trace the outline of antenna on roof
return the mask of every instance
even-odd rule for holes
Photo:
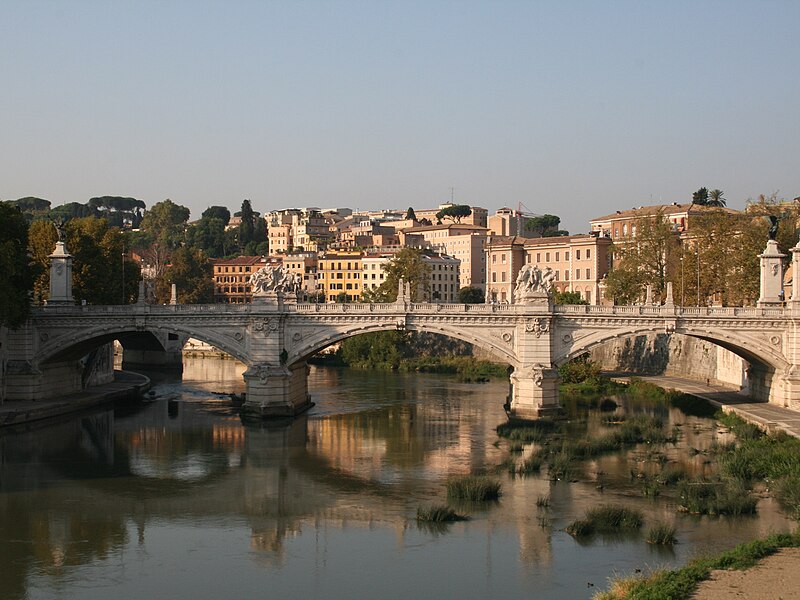
[[[450,188],[449,186],[450,194],[450,203],[453,204],[454,204],[454,192],[455,188],[451,186]]]

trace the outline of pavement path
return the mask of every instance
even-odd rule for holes
[[[759,425],[769,432],[783,431],[794,437],[800,438],[800,412],[787,408],[762,402],[756,402],[732,388],[713,383],[708,384],[694,380],[671,376],[645,376],[635,375],[636,378],[648,381],[660,387],[667,389],[673,389],[705,399],[727,412],[735,413],[745,420]],[[624,382],[631,378],[627,375],[612,375],[613,379]]]

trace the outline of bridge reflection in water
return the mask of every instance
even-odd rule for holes
[[[122,598],[157,592],[170,597],[207,597],[234,588],[245,597],[265,589],[293,597],[334,597],[374,588],[378,595],[391,596],[399,589],[471,596],[477,591],[506,595],[542,590],[542,597],[582,597],[586,583],[574,581],[574,565],[600,584],[612,569],[642,563],[642,540],[619,542],[611,553],[603,544],[580,547],[560,529],[597,500],[596,477],[617,478],[625,497],[631,465],[640,464],[633,456],[609,456],[588,465],[581,484],[552,483],[541,477],[512,479],[501,473],[505,494],[497,505],[463,507],[473,520],[436,532],[417,528],[414,517],[419,506],[444,502],[444,483],[449,475],[489,471],[506,457],[507,449],[495,446],[495,426],[506,418],[494,397],[506,393],[505,383],[465,384],[446,377],[313,369],[309,380],[319,403],[312,413],[281,426],[243,426],[222,397],[210,393],[218,383],[160,383],[157,389],[176,398],[153,402],[133,411],[103,412],[28,431],[0,435],[0,597],[103,597],[113,585]],[[678,532],[683,543],[668,561],[683,559],[698,543],[723,544],[783,528],[788,522],[767,504],[758,518],[738,521],[734,530],[724,523],[688,523]],[[709,423],[665,411],[666,418],[684,423],[687,444],[701,450],[713,443],[716,433]],[[670,519],[675,507],[648,501],[642,506],[650,519]],[[579,421],[573,435],[584,436],[600,425],[600,415]],[[198,381],[197,364],[208,373],[209,361],[187,360],[186,380]],[[539,496],[549,496],[552,507],[544,511],[534,505]],[[219,361],[219,373],[231,373],[231,361]],[[691,468],[707,469],[697,454]],[[459,578],[433,576],[444,573],[463,573]]]

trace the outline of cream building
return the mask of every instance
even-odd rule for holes
[[[451,256],[435,253],[425,253],[422,258],[429,269],[429,276],[427,290],[424,296],[424,301],[436,303],[456,303],[460,286],[459,267],[461,261]],[[376,290],[385,280],[385,274],[384,267],[392,258],[396,252],[378,252],[366,254],[362,259],[362,290]]]
[[[481,226],[465,224],[443,224],[438,225],[414,227],[401,230],[399,235],[401,245],[426,249],[430,249],[436,252],[454,257],[460,261],[460,287],[475,287],[483,290],[485,282],[485,269],[484,246],[488,230]]]
[[[611,254],[610,250],[611,240],[605,237],[590,234],[558,237],[536,238],[523,238],[516,236],[492,236],[487,239],[485,256],[487,273],[486,294],[487,302],[514,303],[514,289],[517,275],[522,267],[529,264],[544,268],[549,267],[554,270],[556,277],[556,290],[578,292],[589,304],[603,304],[602,283],[610,268]]]

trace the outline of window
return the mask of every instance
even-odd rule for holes
[[[526,261],[529,265],[531,262],[532,255],[528,254],[526,257]]]
[[[555,260],[557,263],[560,259],[560,254],[557,250],[557,252],[555,252]]]
[[[628,227],[627,224],[623,224],[622,230],[623,236],[627,236],[628,231]]]
[[[495,283],[496,283],[496,272],[492,272],[492,282]]]
[[[569,256],[569,251],[565,251],[564,254],[564,259],[565,261],[569,261],[570,257]]]
[[[545,257],[545,261],[548,262],[550,261],[550,253],[548,252],[546,252]]]
[[[576,280],[580,280],[580,269],[576,269],[575,274],[575,278]]]
[[[586,290],[585,295],[585,299],[587,302],[587,303],[591,304],[591,292],[590,290]]]
[[[496,256],[494,253],[492,256],[492,263],[495,264],[496,262]]]
[[[541,262],[541,257],[540,253],[537,253],[536,256],[536,261],[537,263]]]
[[[501,260],[502,264],[505,264],[506,262],[506,254],[502,254],[501,256]]]
[[[581,258],[581,252],[579,248],[577,251],[576,249],[576,260],[580,260]]]
[[[586,278],[587,280],[591,279],[591,274],[590,268],[586,268],[585,272]]]
[[[569,275],[570,271],[565,269],[564,274],[565,281],[569,281]]]
[[[501,282],[506,282],[506,273],[507,272],[503,271],[501,273]]]

